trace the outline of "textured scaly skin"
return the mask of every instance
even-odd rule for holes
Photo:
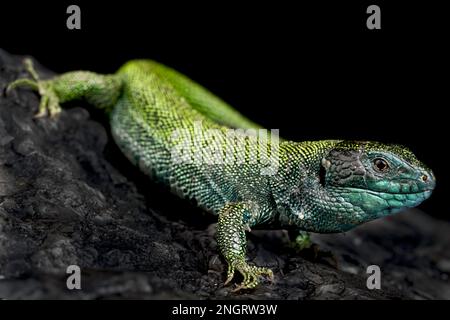
[[[109,116],[114,140],[130,161],[154,179],[168,186],[180,196],[194,200],[203,208],[218,216],[217,237],[219,249],[228,263],[228,284],[237,269],[245,278],[236,290],[257,287],[260,275],[273,277],[271,269],[249,265],[246,261],[246,240],[245,231],[258,226],[324,233],[345,231],[365,222],[397,212],[406,207],[414,207],[430,196],[435,184],[433,173],[407,149],[401,146],[370,142],[333,140],[300,142],[282,141],[276,146],[276,140],[259,140],[250,132],[229,136],[230,128],[261,128],[243,116],[199,85],[173,70],[152,61],[137,60],[128,62],[113,75],[101,75],[85,71],[69,72],[49,80],[40,80],[28,60],[26,66],[35,80],[18,79],[9,86],[8,91],[18,86],[26,85],[38,91],[42,95],[38,116],[48,113],[53,117],[60,112],[59,103],[83,98],[94,106],[103,109]],[[260,152],[253,152],[264,145],[269,149],[268,158],[276,160],[276,169],[272,174],[262,173],[267,164]],[[190,151],[179,162],[179,148]],[[214,160],[214,150],[220,150],[221,164]]]

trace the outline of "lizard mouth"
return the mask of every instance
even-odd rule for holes
[[[366,188],[352,187],[347,187],[333,186],[329,188],[332,190],[346,190],[358,192],[366,192],[374,194],[380,194],[401,195],[416,195],[433,192],[434,188],[429,188],[417,191],[404,191],[394,192],[387,190],[375,190]]]
[[[365,198],[373,198],[373,197],[381,199],[390,207],[394,208],[409,207],[414,207],[418,205],[422,202],[430,197],[432,193],[433,189],[427,189],[415,192],[401,192],[379,191],[368,189],[359,188],[351,187],[344,187],[342,188],[335,188],[337,192],[341,193],[345,198],[345,194],[359,194],[362,201],[366,201]]]
[[[380,191],[368,189],[358,188],[350,187],[342,188],[342,189],[353,190],[351,191],[367,192],[375,195],[378,194],[397,195],[418,195],[423,194],[432,193],[433,189],[427,189],[415,192],[396,192],[384,191]]]

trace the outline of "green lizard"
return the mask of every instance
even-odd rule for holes
[[[405,208],[417,206],[431,195],[435,182],[434,174],[405,147],[374,142],[333,140],[296,142],[277,139],[273,133],[265,139],[255,133],[260,127],[243,116],[201,86],[175,71],[156,62],[140,60],[128,62],[112,75],[101,75],[86,71],[69,72],[48,80],[40,80],[29,59],[26,66],[33,79],[19,79],[8,85],[7,92],[18,86],[28,86],[40,93],[41,99],[37,118],[49,114],[52,118],[61,112],[60,103],[83,98],[91,105],[105,110],[109,117],[114,140],[127,157],[145,173],[168,186],[180,196],[194,200],[202,207],[218,216],[217,235],[218,246],[228,265],[226,284],[232,280],[237,269],[243,276],[243,281],[235,290],[257,287],[261,275],[273,279],[273,272],[268,268],[250,265],[246,261],[246,230],[259,226],[299,231],[298,239],[303,246],[309,239],[301,232],[316,232],[320,233],[343,232],[368,221],[395,213]]]

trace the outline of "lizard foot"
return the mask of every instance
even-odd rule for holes
[[[291,240],[289,247],[295,251],[296,253],[304,255],[309,256],[314,260],[318,260],[317,259],[319,255],[320,251],[319,245],[313,243],[310,237],[309,233],[304,232],[300,232],[294,236],[292,233],[290,237],[294,240]]]
[[[313,245],[313,243],[308,233],[302,233],[298,234],[293,242],[291,242],[291,247],[298,251],[302,251],[302,250],[311,248]]]
[[[229,264],[228,270],[227,279],[223,285],[227,285],[233,278],[236,270],[237,270],[243,275],[244,279],[236,288],[231,291],[237,292],[243,289],[252,289],[256,287],[259,283],[259,276],[267,276],[272,283],[274,276],[272,270],[268,268],[263,267],[251,266],[247,264],[244,260],[239,259]]]
[[[336,256],[332,252],[321,250],[320,246],[312,241],[309,234],[310,233],[302,232],[295,236],[294,240],[290,242],[290,248],[294,250],[297,253],[302,254],[302,256],[313,260],[314,261],[321,261],[326,263],[333,267],[338,268],[338,260]]]
[[[52,118],[56,117],[61,111],[61,108],[59,104],[59,100],[53,88],[51,81],[46,81],[40,80],[38,75],[33,66],[32,60],[27,58],[24,62],[26,70],[28,71],[32,78],[33,79],[24,78],[18,79],[9,84],[6,89],[7,94],[12,90],[18,87],[29,87],[40,94],[41,98],[38,113],[33,117],[38,118],[46,116],[47,114]]]

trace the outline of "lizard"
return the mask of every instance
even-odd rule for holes
[[[264,276],[273,282],[274,276],[270,268],[248,264],[246,256],[246,233],[253,228],[280,228],[298,233],[297,241],[302,248],[310,242],[308,233],[341,233],[372,220],[394,214],[404,209],[417,206],[431,196],[436,183],[434,173],[405,146],[370,141],[344,140],[295,141],[279,139],[271,132],[266,139],[254,133],[263,128],[247,118],[202,86],[184,75],[166,66],[150,60],[131,60],[118,69],[116,73],[103,75],[88,71],[70,71],[42,81],[34,68],[31,59],[25,59],[25,66],[32,78],[21,78],[9,83],[6,93],[18,87],[26,86],[38,92],[41,97],[37,117],[49,116],[56,119],[61,110],[61,104],[69,101],[83,99],[92,106],[104,110],[109,120],[113,139],[125,156],[144,173],[168,187],[179,196],[195,201],[198,206],[218,216],[216,232],[217,245],[228,266],[225,285],[231,282],[237,270],[244,278],[234,291],[256,288]]]

